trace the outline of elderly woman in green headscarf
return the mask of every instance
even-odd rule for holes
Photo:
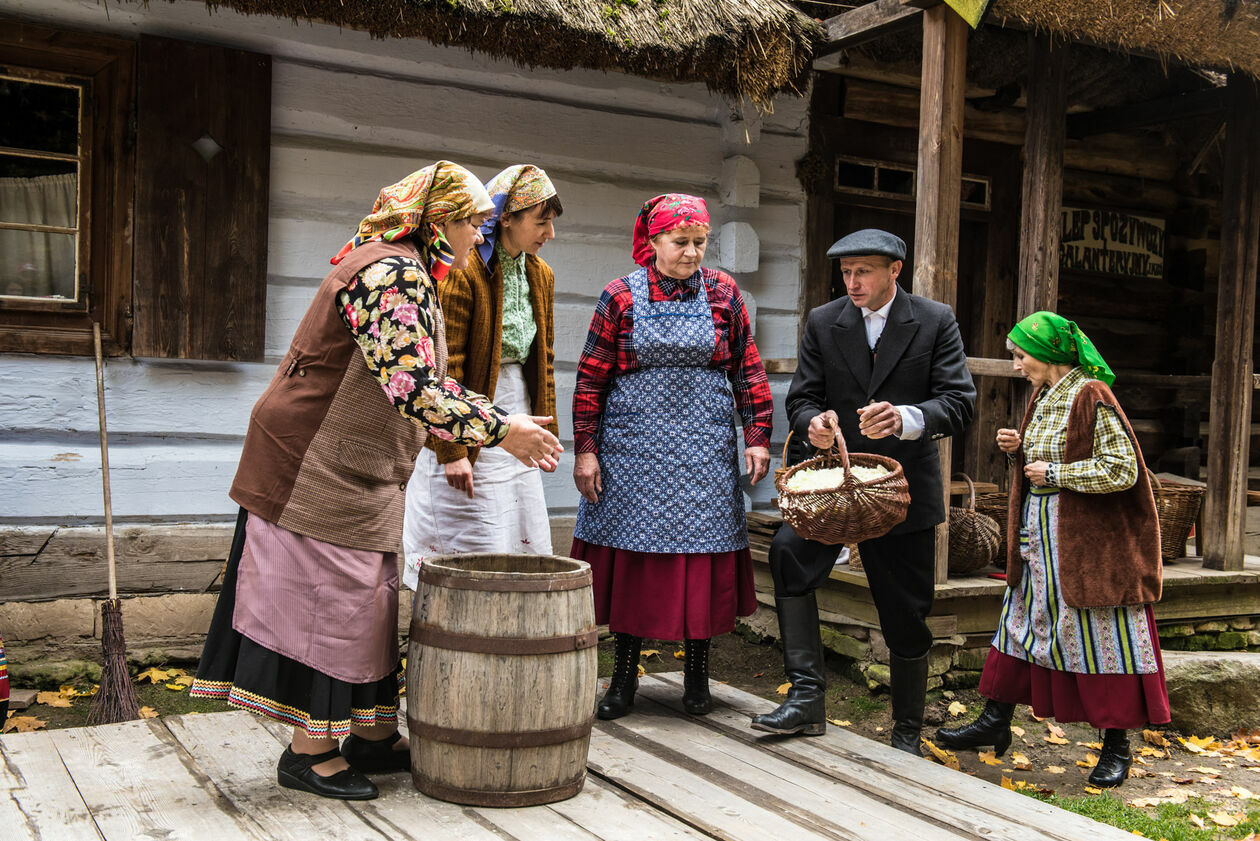
[[[1150,481],[1131,427],[1110,388],[1115,376],[1093,344],[1074,322],[1044,310],[1021,320],[1007,336],[1015,370],[1031,382],[1035,390],[1019,430],[998,429],[997,443],[1018,469],[1011,490],[1008,519],[1007,590],[999,624],[983,672],[979,691],[989,700],[979,718],[970,724],[937,731],[937,744],[953,748],[992,746],[1000,756],[1011,743],[1010,720],[1016,704],[1030,704],[1036,715],[1062,721],[1087,721],[1104,732],[1102,753],[1088,780],[1097,787],[1121,785],[1132,762],[1126,730],[1169,722],[1169,706],[1158,639],[1151,604],[1161,597],[1160,533]]]

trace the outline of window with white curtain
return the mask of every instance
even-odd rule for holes
[[[65,75],[32,73],[24,76],[0,75],[0,112],[7,116],[0,124],[0,299],[75,308],[87,307],[86,295],[80,280],[80,209],[83,205],[82,184],[85,88],[90,82]]]

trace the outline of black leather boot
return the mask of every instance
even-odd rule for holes
[[[1015,705],[988,700],[982,713],[972,722],[952,728],[941,728],[936,731],[935,741],[939,746],[955,749],[979,748],[985,746],[993,746],[996,756],[1003,756],[1012,742],[1012,735],[1010,727]]]
[[[1128,775],[1132,762],[1132,758],[1126,729],[1105,729],[1102,751],[1097,764],[1089,776],[1088,783],[1099,788],[1107,788],[1120,786]]]
[[[808,595],[776,598],[776,603],[786,674],[791,684],[787,700],[772,712],[752,717],[752,729],[779,734],[823,735],[826,727],[825,694],[826,684],[824,660],[815,594],[811,591]]]
[[[692,715],[704,715],[712,711],[712,703],[708,680],[709,666],[710,638],[703,639],[688,639],[684,641],[684,687],[683,704],[685,711]]]
[[[915,658],[903,658],[890,653],[890,685],[893,725],[890,744],[895,748],[922,757],[921,738],[929,662],[928,654]]]
[[[642,638],[625,633],[614,633],[615,644],[613,672],[609,687],[597,708],[597,718],[605,720],[615,719],[630,713],[637,687],[638,669]]]

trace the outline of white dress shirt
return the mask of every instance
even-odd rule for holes
[[[872,310],[865,307],[860,307],[864,320],[868,347],[874,350],[886,325],[888,315],[896,296],[898,288],[894,282],[894,294],[883,306],[876,310]],[[902,431],[897,437],[902,440],[918,440],[924,431],[924,422],[922,410],[918,406],[897,405],[902,421]]]

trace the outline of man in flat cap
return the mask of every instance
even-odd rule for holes
[[[890,656],[893,747],[920,755],[920,739],[932,636],[925,621],[933,601],[935,528],[946,516],[937,440],[960,433],[971,420],[976,394],[954,314],[950,306],[905,292],[895,284],[905,257],[905,242],[890,233],[869,228],[848,235],[832,245],[827,257],[840,260],[847,295],[811,311],[801,341],[797,366],[787,397],[786,410],[792,430],[819,449],[831,447],[837,426],[850,452],[868,452],[892,457],[902,464],[911,495],[907,518],[884,536],[860,543],[859,549]],[[770,557],[786,672],[792,685],[786,701],[774,712],[754,717],[752,727],[773,733],[819,735],[825,731],[825,674],[815,590],[826,581],[841,548],[805,539],[784,523],[772,542]]]

